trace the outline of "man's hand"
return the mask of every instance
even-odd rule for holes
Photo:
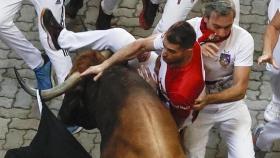
[[[97,81],[101,76],[103,73],[103,72],[105,69],[102,65],[101,63],[100,65],[92,66],[90,67],[81,74],[81,76],[85,76],[90,74],[94,74],[95,76],[94,75],[93,80]]]
[[[208,99],[207,95],[202,95],[204,96],[201,96],[195,100],[195,104],[194,104],[193,108],[195,111],[199,111],[203,109],[208,103]]]
[[[204,56],[213,58],[217,58],[218,54],[219,47],[215,43],[207,42],[209,43],[205,43],[201,45],[201,49]]]
[[[151,70],[143,65],[141,65],[140,68],[137,69],[137,70],[139,74],[152,88],[156,90],[157,84],[158,80],[157,82],[157,77],[155,73],[150,71]]]
[[[279,69],[279,67],[276,62],[275,59],[274,59],[272,54],[264,53],[263,54],[263,55],[258,58],[258,64],[264,63],[268,63],[272,65],[274,68]]]
[[[143,62],[147,61],[150,57],[151,56],[151,52],[149,51],[150,52],[146,52],[138,55],[137,58],[139,62]]]

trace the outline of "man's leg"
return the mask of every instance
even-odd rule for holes
[[[166,4],[165,5],[164,11],[161,18],[153,32],[154,34],[159,33],[161,33],[167,31],[168,28],[175,23],[182,20],[185,20],[188,14],[191,10],[198,0],[180,0],[182,1],[178,4],[177,0],[167,0]]]
[[[117,0],[102,0],[100,4],[99,10],[99,14],[96,22],[96,29],[99,30],[103,30],[111,28],[111,20],[113,17],[113,11],[117,4]]]
[[[209,134],[210,129],[213,127],[214,123],[214,118],[213,116],[214,114],[203,112],[205,111],[201,111],[198,116],[196,120],[191,125],[184,129],[183,140],[184,149],[188,158],[205,158],[206,146],[208,140]]]
[[[87,47],[96,50],[103,50],[108,49],[114,52],[118,50],[124,46],[136,40],[135,39],[130,33],[129,33],[125,30],[120,28],[116,28],[105,30],[100,30],[90,31],[75,33],[71,31],[66,30],[65,28],[58,32],[53,28],[62,28],[58,22],[53,18],[53,15],[51,11],[46,9],[41,16],[42,16],[42,22],[43,21],[42,25],[46,30],[48,35],[51,39],[50,43],[57,43],[55,44],[49,44],[52,45],[58,45],[60,48],[65,49],[72,51],[76,50],[83,47]],[[48,20],[45,19],[50,19]]]
[[[7,0],[1,0],[0,3],[0,36],[1,40],[16,52],[19,56],[23,58],[27,65],[32,69],[33,69],[39,66],[43,61],[40,54],[41,54],[39,50],[32,45],[24,36],[21,32],[16,26],[13,21],[14,15],[18,12],[21,7],[21,1],[23,0],[11,0],[13,1]]]
[[[256,139],[256,146],[263,151],[270,151],[274,140],[280,139],[280,119],[276,119],[272,121],[265,124],[262,131],[261,131],[259,135]]]
[[[220,120],[220,131],[222,138],[224,138],[227,144],[228,150],[228,158],[253,158],[255,157],[251,132],[251,119],[249,111],[247,107],[243,101],[230,105],[231,107],[226,108],[226,110],[218,117],[222,118]]]
[[[26,63],[30,68],[34,70],[37,81],[37,88],[42,89],[48,89],[52,87],[51,78],[51,65],[46,58],[45,63],[41,56],[41,52],[30,43],[16,26],[13,21],[13,19],[16,13],[17,13],[21,6],[21,0],[1,0],[0,3],[0,39],[3,41],[20,56],[21,56]]]
[[[99,30],[76,33],[69,31],[65,30],[67,29],[63,29],[60,34],[58,40],[59,45],[63,48],[69,49],[71,51],[84,47],[86,47],[90,48],[94,50],[103,50],[108,49],[114,52],[115,52],[124,46],[134,41],[135,39],[132,35],[123,29],[119,28],[112,28],[114,29],[104,30]]]
[[[48,43],[48,39],[47,34],[44,30],[41,25],[41,21],[40,16],[38,16],[38,25],[39,35],[41,43],[54,67],[58,81],[59,84],[63,82],[64,82],[65,78],[68,74],[69,73],[72,66],[72,62],[70,56],[64,56],[65,53],[61,50],[56,51],[56,50],[51,49]],[[64,1],[60,0],[61,3],[56,3],[56,1],[53,1],[47,2],[44,0],[31,0],[34,5],[38,15],[39,15],[40,15],[43,8],[48,8],[52,11],[54,16],[58,21],[64,25],[64,20],[65,16],[63,12],[63,2]]]
[[[280,88],[279,84],[280,80],[280,75],[279,70],[274,70],[276,69],[272,68],[270,69],[274,69],[271,73],[270,71],[270,83],[272,91],[272,98],[271,102],[267,106],[264,113],[264,117],[266,121],[271,121],[275,120],[280,119]]]
[[[61,50],[55,51],[49,48],[49,47],[46,41],[48,40],[46,38],[42,38],[44,39],[41,39],[41,43],[45,50],[47,54],[50,59],[50,60],[53,65],[57,78],[58,84],[59,84],[63,83],[66,77],[69,73],[72,67],[72,61],[69,55],[65,56],[64,57],[64,52]]]
[[[143,8],[139,16],[139,23],[142,28],[146,30],[151,28],[151,26],[152,26],[158,10],[159,4],[159,0],[142,0]]]

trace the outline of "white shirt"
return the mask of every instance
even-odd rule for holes
[[[218,57],[215,59],[208,57],[203,56],[203,59],[206,76],[206,81],[214,81],[219,80],[225,77],[233,74],[234,67],[237,66],[252,66],[253,64],[254,42],[252,36],[244,29],[234,24],[233,24],[230,36],[229,35],[228,39],[220,43],[219,46]],[[187,21],[194,27],[197,37],[197,39],[202,36],[202,33],[200,29],[201,18],[194,18]],[[220,63],[221,56],[225,56],[230,59],[228,65],[224,66],[223,67]]]
[[[207,57],[203,56],[203,60],[205,72],[205,81],[216,81],[222,79],[227,76],[233,75],[233,71],[235,66],[252,66],[253,64],[254,42],[252,36],[245,30],[237,25],[233,24],[230,36],[224,41],[219,44],[218,58],[214,59]],[[242,100],[231,102],[219,104],[211,104],[211,106],[207,106],[203,109],[204,111],[211,110],[215,111],[221,108],[222,109],[238,102],[243,101]],[[197,37],[197,39],[203,35],[200,29],[201,18],[194,18],[187,21],[194,27]],[[226,66],[222,66],[219,61],[221,56],[225,55],[231,58],[229,64]]]

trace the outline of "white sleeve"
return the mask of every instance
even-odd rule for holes
[[[240,41],[240,46],[237,51],[234,63],[234,66],[251,66],[253,65],[253,61],[254,45],[254,41],[252,37],[248,32],[247,35],[239,39],[243,41]],[[243,34],[244,36],[244,33]]]
[[[162,50],[164,48],[163,43],[163,36],[164,38],[163,34],[164,35],[162,32],[161,34],[157,34],[156,37],[153,42],[154,48],[156,50]]]
[[[267,12],[268,10],[268,16],[270,22],[274,16],[279,9],[280,5],[280,4],[279,0],[271,0],[268,7]]]
[[[194,29],[196,33],[196,38],[198,41],[198,39],[202,34],[200,30],[200,25],[202,18],[200,17],[195,17],[197,18],[193,18],[186,21],[194,28]]]

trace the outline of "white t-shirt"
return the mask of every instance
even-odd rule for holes
[[[275,14],[278,9],[279,9],[280,5],[280,1],[278,0],[271,0],[268,7],[268,15],[269,21],[271,21]]]
[[[154,42],[153,45],[154,45],[154,49],[158,51],[156,52],[160,52],[160,54],[163,49],[164,49],[163,42],[163,37],[164,39],[163,35],[165,34],[161,33],[156,35],[154,36],[156,36],[153,42]]]
[[[203,56],[203,59],[206,77],[205,75],[206,81],[216,81],[233,74],[234,67],[237,66],[252,66],[253,64],[254,42],[252,36],[244,29],[234,24],[232,27],[231,33],[227,40],[223,41],[219,45],[218,57],[215,59],[208,57]],[[194,27],[197,37],[197,39],[202,36],[202,33],[200,29],[201,18],[194,18],[187,21]],[[223,66],[221,64],[220,59],[224,59],[225,57],[229,63]]]

